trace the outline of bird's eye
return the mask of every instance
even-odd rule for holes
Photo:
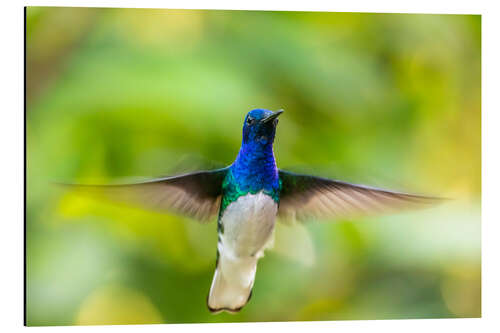
[[[253,124],[255,120],[253,118],[249,117],[247,119],[247,123],[248,125],[252,125]]]

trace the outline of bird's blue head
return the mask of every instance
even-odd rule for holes
[[[274,139],[278,122],[278,117],[284,110],[274,111],[262,109],[253,109],[246,115],[243,128],[243,144],[256,145],[260,145],[264,146],[273,144]]]

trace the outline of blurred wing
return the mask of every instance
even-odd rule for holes
[[[285,171],[279,169],[279,176],[282,183],[282,187],[280,196],[279,217],[286,219],[295,219],[303,221],[313,218],[327,219],[336,218],[344,218],[390,212],[408,208],[416,208],[435,203],[442,199],[396,192],[380,189],[312,176],[297,174]]]
[[[83,191],[105,196],[109,200],[139,205],[145,208],[160,211],[167,211],[185,215],[200,221],[208,221],[217,214],[220,204],[222,182],[225,176],[227,168],[210,171],[201,171],[177,176],[162,178],[134,184],[112,185],[65,185]]]

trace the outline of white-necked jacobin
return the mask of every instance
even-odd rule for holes
[[[207,171],[202,171],[171,177],[156,179],[136,184],[96,186],[100,189],[106,189],[114,198],[141,204],[149,208],[176,212],[201,221],[208,221],[218,216],[218,237],[216,267],[207,302],[208,308],[215,313],[220,311],[237,312],[250,300],[258,261],[271,243],[276,219],[305,221],[311,218],[341,218],[361,214],[370,214],[432,203],[439,199],[431,197],[402,193],[313,176],[288,172],[277,168],[273,150],[273,143],[281,110],[275,112],[263,109],[253,109],[245,116],[241,148],[234,162],[228,167]]]

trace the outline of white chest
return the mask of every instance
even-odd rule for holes
[[[254,194],[248,194],[239,198],[228,206],[221,217],[221,222],[224,229],[219,246],[219,251],[224,255],[234,257],[260,256],[263,250],[270,239],[273,233],[277,211],[277,204],[271,197],[261,192]]]

